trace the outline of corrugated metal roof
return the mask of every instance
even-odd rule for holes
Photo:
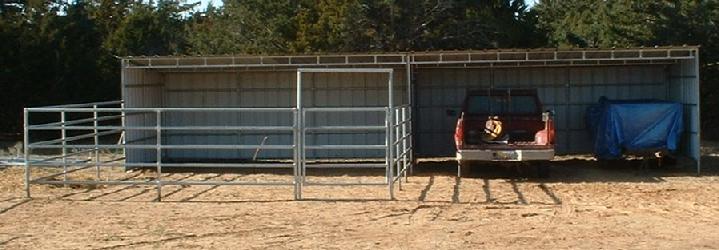
[[[122,57],[124,67],[131,68],[182,69],[207,68],[278,67],[287,67],[358,66],[385,66],[410,64],[415,65],[477,64],[542,62],[546,63],[557,62],[564,64],[605,61],[631,61],[635,63],[645,61],[649,64],[656,60],[665,61],[661,63],[671,63],[671,60],[692,59],[696,57],[700,46],[667,46],[624,48],[556,48],[510,49],[446,51],[404,52],[370,53],[314,54],[292,55],[218,55],[196,56],[150,56]]]

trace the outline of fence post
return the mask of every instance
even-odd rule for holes
[[[300,148],[299,145],[299,112],[294,108],[293,115],[293,143],[294,151],[293,160],[294,192],[294,200],[300,200],[299,192],[298,194],[300,181],[299,180],[299,170],[300,166],[299,153]]]
[[[29,133],[28,135],[29,130],[28,125],[29,127],[28,108],[23,108],[24,118],[23,148],[24,158],[24,184],[25,194],[26,198],[31,198],[30,189],[30,167],[29,155],[30,151],[28,147],[29,145]]]
[[[161,144],[162,146],[161,137],[161,111],[156,109],[156,172],[157,194],[157,202],[161,201],[162,195],[162,190],[161,192],[162,184],[161,176],[162,174],[162,153]]]
[[[296,163],[298,171],[296,172],[295,177],[297,183],[296,186],[296,195],[295,199],[300,200],[302,199],[302,190],[305,179],[304,177],[305,173],[305,167],[304,163],[305,159],[304,134],[304,126],[305,118],[304,111],[302,105],[302,72],[297,70],[296,75],[296,121],[297,124],[296,129],[297,132],[296,137],[297,157]]]
[[[391,200],[394,200],[393,178],[393,174],[392,170],[394,157],[393,158],[392,141],[393,135],[392,124],[394,124],[393,119],[392,113],[394,109],[393,92],[393,73],[390,71],[388,75],[388,108],[386,114],[387,126],[388,132],[387,136],[388,158],[388,174],[387,172],[389,194]]]
[[[120,104],[121,113],[120,111],[121,117],[121,124],[122,130],[120,136],[120,142],[124,147],[126,144],[126,138],[127,134],[126,127],[126,117],[125,106],[124,102]],[[126,157],[126,151],[125,147],[122,148],[123,154],[123,156]]]
[[[407,120],[406,112],[408,108],[409,107],[403,107],[401,111],[401,117],[402,143],[402,151],[403,155],[402,159],[403,163],[403,174],[405,178],[405,182],[408,182],[407,169],[407,161],[409,152],[407,146],[407,141],[409,138],[407,135],[406,126]]]
[[[385,114],[385,142],[387,146],[386,153],[385,151],[386,165],[386,169],[385,173],[386,181],[388,185],[391,183],[389,176],[391,158],[391,145],[390,132],[391,128],[389,116],[389,108],[387,108]]]
[[[408,126],[407,126],[409,138],[408,136],[409,161],[410,163],[409,175],[413,175],[413,169],[417,162],[415,156],[414,128],[413,121],[413,110],[411,106],[408,110]]]
[[[99,151],[99,143],[98,128],[97,130],[98,124],[98,118],[97,105],[93,105],[93,121],[94,143],[94,159],[96,171],[96,178],[99,182],[100,178],[100,169],[99,162],[100,158]]]
[[[401,153],[400,148],[400,130],[399,121],[400,115],[399,110],[400,112],[400,106],[393,111],[395,119],[393,125],[395,133],[394,134],[393,149],[395,150],[395,154],[394,154],[396,159],[392,160],[395,165],[397,176],[399,176],[402,168],[398,157]],[[401,178],[398,178],[398,187],[401,192],[402,189],[402,182]]]
[[[61,136],[62,154],[63,176],[63,187],[67,187],[67,152],[66,131],[65,125],[66,121],[66,115],[65,110],[61,111]]]

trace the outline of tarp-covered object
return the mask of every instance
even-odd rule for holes
[[[683,128],[683,109],[680,103],[656,100],[608,100],[602,96],[597,104],[587,108],[586,122],[594,144],[594,155],[600,159],[616,159],[621,157],[623,150],[635,151],[654,150],[663,150],[676,151],[678,147]]]

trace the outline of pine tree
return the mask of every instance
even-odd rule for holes
[[[132,4],[126,16],[114,31],[109,35],[106,46],[112,49],[114,54],[119,56],[138,55],[164,55],[183,54],[186,44],[186,40],[184,30],[185,25],[182,13],[191,10],[193,5],[182,5],[178,2],[174,0],[159,0],[156,5],[137,2]]]
[[[548,34],[549,43],[554,46],[565,47],[619,47],[645,45],[652,37],[651,16],[646,10],[651,2],[645,1],[617,0],[595,1],[573,0],[543,0],[534,7],[538,16],[538,27]]]

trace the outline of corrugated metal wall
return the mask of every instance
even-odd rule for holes
[[[416,69],[416,94],[416,126],[415,137],[418,154],[422,156],[450,156],[454,154],[453,132],[460,107],[467,90],[493,88],[536,88],[546,109],[553,109],[556,113],[555,119],[557,128],[557,149],[559,153],[588,153],[592,151],[584,120],[585,111],[588,106],[597,102],[602,95],[612,99],[624,99],[647,98],[667,99],[667,90],[668,82],[666,66],[647,65],[645,66],[602,66],[580,67],[518,68],[473,69]],[[453,110],[455,114],[450,114],[447,110]]]
[[[162,98],[162,78],[161,74],[142,69],[124,69],[122,73],[122,95],[125,102],[125,107],[130,108],[136,108],[157,107],[161,106]],[[156,145],[156,136],[155,131],[143,130],[128,130],[125,135],[125,140],[127,144],[134,145]],[[155,126],[156,118],[156,114],[152,113],[126,113],[126,124],[129,126]],[[151,149],[126,149],[126,162],[133,162],[154,161],[156,154],[155,150]]]
[[[416,148],[419,156],[450,156],[454,154],[452,135],[460,105],[468,89],[503,88],[537,88],[545,108],[556,111],[558,153],[591,153],[590,141],[585,129],[584,116],[586,108],[603,96],[613,99],[657,98],[678,101],[685,104],[687,130],[683,144],[685,152],[698,160],[699,150],[699,83],[696,70],[696,60],[686,60],[674,65],[595,66],[504,68],[414,68],[414,116]],[[158,72],[139,69],[123,69],[123,97],[127,107],[295,107],[295,71],[184,72]],[[386,76],[379,74],[353,73],[323,73],[319,74],[306,74],[303,80],[303,98],[305,107],[336,107],[385,106],[387,99]],[[163,124],[167,126],[210,125],[292,125],[292,116],[288,113],[199,113],[164,113]],[[291,141],[290,133],[229,133],[214,131],[176,132],[163,135],[163,144],[258,144],[267,136],[266,144],[285,144]],[[308,114],[308,125],[332,125],[353,124],[378,125],[383,123],[383,115],[366,113],[337,113],[333,114]],[[383,134],[352,133],[308,136],[308,144],[384,144]],[[170,158],[223,159],[251,158],[255,151],[207,150],[165,150],[164,155]],[[394,75],[396,105],[407,103],[406,82],[403,68],[396,68]],[[308,157],[376,157],[385,153],[368,151],[357,152],[326,151],[309,153]],[[127,133],[127,142],[134,144],[142,143],[154,145],[154,131],[132,131]],[[128,150],[128,162],[154,161],[155,150],[136,150]],[[154,114],[142,115],[130,115],[126,118],[129,126],[154,125]],[[291,152],[263,150],[258,158],[288,158]]]
[[[668,95],[668,99],[674,101],[684,104],[684,119],[685,123],[684,130],[684,136],[682,139],[682,149],[686,155],[690,156],[694,159],[700,161],[700,98],[699,94],[700,85],[698,64],[698,60],[683,60],[678,64],[672,65],[670,69]]]
[[[294,107],[296,103],[296,73],[292,71],[240,72],[163,72],[163,107]],[[303,78],[303,97],[304,107],[344,107],[387,106],[387,76],[382,74],[356,73],[304,73]],[[163,126],[187,126],[196,125],[219,126],[271,126],[292,125],[292,112],[250,113],[177,112],[163,114]],[[194,131],[188,132],[175,131],[163,133],[163,144],[235,144],[258,145],[267,137],[265,144],[292,144],[291,133],[262,132],[244,132]],[[307,125],[342,125],[347,124],[384,125],[384,114],[376,113],[307,113]],[[307,144],[384,144],[384,133],[343,133],[333,134],[311,135],[307,137]],[[174,150],[164,150],[164,157],[179,159],[245,159],[254,157],[254,150]],[[308,157],[379,157],[385,153],[374,151],[318,151],[308,153]],[[403,74],[394,73],[395,104],[406,103],[407,97]],[[292,152],[287,150],[261,150],[257,159],[282,158],[290,158]]]

